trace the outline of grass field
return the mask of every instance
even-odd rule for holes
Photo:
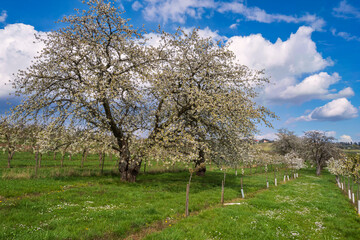
[[[39,169],[38,178],[34,177],[33,157],[27,153],[20,153],[15,156],[12,169],[6,169],[5,155],[2,155],[0,190],[0,230],[0,239],[60,239],[123,238],[157,221],[168,219],[178,219],[183,217],[185,198],[185,191],[189,176],[189,171],[181,171],[181,166],[174,167],[171,173],[162,171],[160,166],[147,167],[150,173],[139,175],[136,183],[124,183],[119,181],[119,177],[114,169],[115,160],[105,162],[104,175],[100,174],[97,156],[90,156],[84,168],[80,169],[79,156],[73,156],[73,160],[65,162],[64,168],[60,169],[58,162],[52,160],[52,155],[44,156],[41,169]],[[193,176],[190,193],[190,212],[192,213],[220,203],[221,183],[224,174],[215,168],[203,177]],[[247,196],[266,187],[265,173],[251,175],[244,177],[244,189]],[[231,171],[226,178],[226,190],[225,199],[229,200],[238,197],[240,192],[240,179]],[[272,177],[269,184],[273,184]]]
[[[260,173],[244,176],[244,188],[247,200],[240,200],[240,178],[234,174],[233,170],[229,171],[226,178],[225,193],[225,202],[236,201],[242,205],[220,207],[222,172],[213,166],[204,177],[193,176],[190,192],[190,217],[184,218],[185,189],[190,173],[183,170],[185,166],[175,166],[169,169],[173,172],[165,172],[161,165],[148,167],[148,173],[139,175],[136,183],[121,183],[114,167],[117,159],[106,159],[103,174],[100,174],[99,162],[96,155],[90,156],[83,169],[80,168],[80,156],[73,156],[73,161],[66,161],[63,168],[59,169],[59,160],[52,161],[52,155],[44,156],[42,166],[36,179],[34,175],[33,158],[29,153],[20,153],[15,156],[12,169],[7,169],[5,155],[0,155],[0,239],[138,239],[146,235],[147,239],[287,239],[360,239],[360,222],[355,210],[335,185],[334,177],[326,174],[319,178],[310,170],[302,171],[300,178],[274,188],[273,174],[268,174],[271,187],[266,191],[266,174]]]
[[[258,194],[253,198],[244,201],[240,201],[241,205],[226,206],[205,211],[194,217],[182,220],[160,232],[149,235],[144,239],[360,239],[360,219],[353,206],[349,203],[347,198],[336,186],[332,176],[328,174],[324,174],[320,177],[314,177],[314,171],[302,171],[302,177],[286,184]]]

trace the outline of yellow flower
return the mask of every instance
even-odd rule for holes
[[[90,230],[87,228],[85,228],[85,230]]]

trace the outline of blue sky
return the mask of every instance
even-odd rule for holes
[[[178,26],[186,28],[200,27],[202,36],[223,40],[229,43],[239,62],[255,69],[264,69],[272,83],[262,90],[257,101],[272,109],[281,119],[273,122],[274,129],[268,129],[260,126],[260,137],[272,138],[277,129],[285,127],[300,135],[306,130],[322,130],[342,141],[360,141],[359,107],[360,103],[360,2],[355,0],[281,1],[240,0],[234,1],[199,0],[151,0],[141,1],[123,0],[115,3],[125,11],[124,18],[131,18],[131,23],[136,27],[140,27],[144,24],[147,30],[156,29],[159,24],[167,31],[173,32]],[[75,0],[51,1],[39,1],[20,0],[16,1],[0,1],[0,114],[9,109],[8,102],[17,103],[16,99],[8,94],[12,91],[8,84],[4,85],[18,69],[28,67],[33,56],[42,48],[41,44],[34,44],[33,34],[47,32],[59,28],[55,21],[66,15],[72,14],[74,8],[83,8],[81,1]]]

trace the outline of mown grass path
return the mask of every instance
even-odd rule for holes
[[[320,177],[316,177],[313,171],[304,171],[302,175],[299,179],[287,183],[271,190],[262,192],[250,199],[243,201],[241,205],[227,206],[211,209],[202,212],[198,215],[187,218],[169,226],[161,232],[150,234],[145,239],[229,239],[339,239],[360,239],[360,218],[353,207],[337,187],[336,188],[334,177],[326,173]]]

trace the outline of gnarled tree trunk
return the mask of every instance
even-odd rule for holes
[[[317,164],[316,169],[316,174],[318,177],[321,173],[322,168],[321,164]]]
[[[195,167],[196,175],[199,176],[204,176],[206,171],[205,158],[205,153],[203,149],[200,149],[199,151],[199,155],[197,160],[193,161],[195,162]]]
[[[123,141],[121,142],[122,146],[120,154],[119,169],[119,171],[121,175],[121,180],[124,181],[131,182],[135,182],[141,166],[141,159],[131,159],[129,148],[127,141]]]

